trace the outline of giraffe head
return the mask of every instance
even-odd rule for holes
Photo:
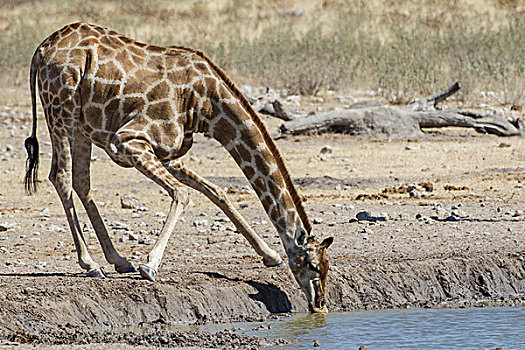
[[[299,253],[289,259],[289,265],[301,289],[306,295],[309,305],[309,311],[316,313],[324,313],[328,311],[326,306],[327,278],[329,267],[329,262],[326,253],[327,248],[333,243],[333,237],[326,238],[321,242],[317,241],[314,236],[307,233],[302,227],[298,227],[295,233],[295,243],[299,251]]]

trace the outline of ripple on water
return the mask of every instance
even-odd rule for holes
[[[508,349],[525,349],[525,306],[517,307],[498,307],[451,309],[407,309],[333,313],[326,315],[297,314],[271,322],[235,324],[235,326],[246,330],[241,333],[274,339],[279,338],[294,341],[289,345],[278,349],[311,349],[316,340],[322,349],[357,349],[362,345],[367,345],[370,350],[403,348],[404,350],[415,349],[478,349],[501,347]]]

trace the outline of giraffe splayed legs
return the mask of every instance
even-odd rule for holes
[[[120,273],[135,271],[133,266],[115,250],[91,193],[90,176],[90,161],[92,145],[100,147],[120,166],[133,167],[166,190],[172,199],[170,210],[159,237],[144,264],[139,266],[139,272],[146,279],[155,280],[166,247],[178,219],[188,202],[187,186],[202,192],[226,214],[268,267],[282,264],[282,258],[260,238],[240,215],[221,189],[184,166],[180,160],[192,146],[194,133],[203,133],[219,142],[232,156],[254,189],[271,221],[278,232],[288,257],[288,263],[313,312],[326,312],[326,304],[328,261],[325,250],[332,244],[332,237],[319,242],[313,237],[311,224],[279,151],[259,117],[245,98],[219,67],[200,52],[185,47],[164,47],[144,44],[102,27],[83,23],[72,23],[52,34],[40,44],[32,58],[30,76],[33,119],[32,133],[25,143],[28,154],[25,182],[28,193],[34,192],[37,183],[38,155],[36,97],[37,84],[53,147],[52,163],[49,178],[61,199],[74,240],[80,266],[91,276],[104,277],[104,270],[90,257],[77,217],[72,196],[73,190],[77,193],[93,225],[107,261]]]

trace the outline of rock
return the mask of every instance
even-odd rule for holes
[[[112,229],[117,230],[124,230],[128,231],[129,229],[128,225],[124,223],[117,221],[110,223],[109,225]]]
[[[320,347],[320,342],[319,344],[318,340],[314,340],[313,343],[313,347]]]
[[[375,216],[366,211],[362,211],[356,214],[356,216],[357,220],[362,221],[370,221],[374,222],[379,221],[386,221],[387,219],[387,217],[381,216]]]
[[[295,106],[299,106],[301,102],[301,96],[297,95],[292,95],[287,97],[286,102]]]
[[[333,153],[331,152],[333,151],[331,146],[327,145],[323,147],[320,151],[321,154]]]
[[[146,209],[140,201],[140,200],[137,196],[132,194],[127,194],[129,195],[125,195],[120,198],[122,208],[127,209],[144,210]]]
[[[49,208],[46,207],[44,208],[40,211],[40,215],[42,215],[44,217],[50,217],[50,212]]]
[[[201,220],[195,220],[192,225],[196,227],[199,228],[210,225],[207,219],[199,219]]]
[[[458,218],[465,218],[469,217],[469,215],[463,211],[459,209],[456,209],[451,211],[451,216]]]
[[[139,242],[137,243],[145,245],[150,245],[154,243],[155,241],[148,236],[145,236],[137,241]]]
[[[323,219],[321,218],[315,218],[312,220],[313,224],[321,224],[323,221]]]

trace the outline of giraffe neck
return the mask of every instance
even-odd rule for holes
[[[294,239],[294,234],[299,226],[303,227],[307,232],[311,232],[311,225],[279,152],[264,125],[244,97],[226,77],[222,76],[218,84],[218,90],[211,94],[215,104],[213,114],[207,121],[207,133],[219,141],[230,153],[243,172],[258,196],[271,221],[279,233],[288,256],[295,256],[299,251]]]

